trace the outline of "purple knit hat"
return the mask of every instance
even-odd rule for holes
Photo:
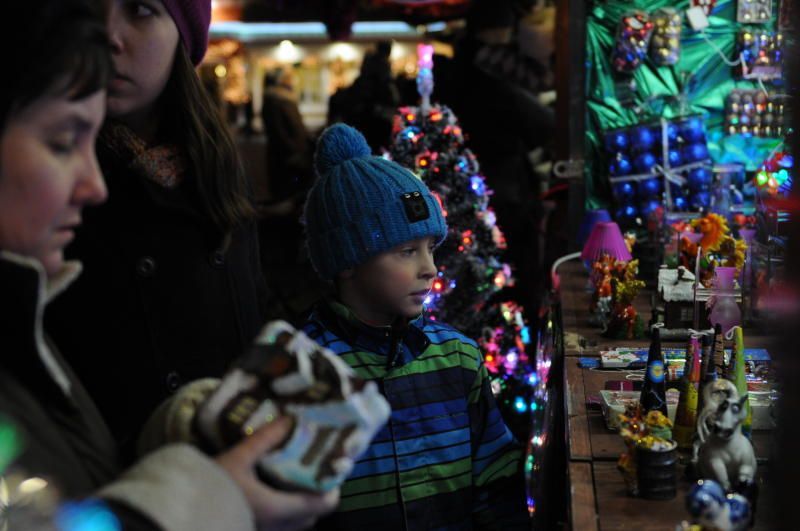
[[[162,0],[163,4],[169,13],[178,28],[182,41],[194,65],[198,65],[204,56],[208,45],[208,34],[211,17],[211,0]]]

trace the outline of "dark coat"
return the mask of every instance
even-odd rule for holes
[[[176,189],[168,189],[135,175],[99,145],[98,150],[110,197],[102,206],[84,209],[84,223],[66,254],[84,264],[84,273],[74,286],[48,309],[47,326],[63,354],[91,394],[118,442],[129,445],[155,407],[185,382],[203,377],[221,376],[231,362],[244,351],[263,324],[262,314],[266,290],[259,263],[258,240],[254,223],[225,237],[196,206],[200,204],[189,177]]]
[[[40,264],[34,260],[0,250],[0,419],[0,426],[18,431],[21,441],[19,451],[4,455],[11,463],[0,463],[0,481],[4,474],[45,478],[57,503],[88,498],[99,499],[111,510],[126,531],[154,531],[172,529],[252,531],[253,523],[243,494],[220,467],[197,450],[186,444],[175,444],[153,450],[124,472],[118,447],[94,403],[72,370],[49,339],[43,327],[42,316],[46,305],[70,284],[80,270],[79,264],[68,264],[56,278],[48,280]],[[29,529],[25,510],[16,511],[13,507],[8,511],[0,511],[0,528],[5,522],[9,529]],[[53,517],[44,511],[52,511],[56,507],[38,507],[37,518]],[[148,428],[164,431],[165,426],[155,423]]]
[[[3,344],[0,354],[0,411],[6,420],[10,419],[23,438],[22,453],[13,461],[13,466],[27,475],[47,478],[55,482],[63,498],[81,498],[92,494],[101,487],[116,478],[120,470],[115,443],[99,412],[74,374],[42,330],[40,312],[47,296],[41,286],[43,274],[32,267],[0,257],[0,335]],[[126,529],[159,529],[150,520],[126,508],[110,502]],[[69,394],[55,382],[52,369],[48,370],[43,359],[49,355],[69,384]]]
[[[312,144],[299,110],[298,104],[293,98],[289,90],[278,86],[266,87],[262,103],[261,113],[267,144],[267,168],[269,196],[273,200],[283,200],[295,196],[301,196],[309,186],[313,178],[312,165]]]

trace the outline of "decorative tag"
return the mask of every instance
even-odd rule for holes
[[[406,216],[411,223],[422,221],[428,219],[430,215],[429,210],[424,198],[420,192],[415,192],[411,193],[404,193],[401,198],[404,206]]]

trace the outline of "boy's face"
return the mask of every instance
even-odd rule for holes
[[[340,294],[344,303],[348,305],[361,319],[373,325],[382,326],[392,324],[397,317],[414,318],[422,312],[424,300],[430,291],[437,272],[433,258],[435,243],[434,237],[428,237],[407,242],[374,257],[360,266],[342,273],[340,279]]]

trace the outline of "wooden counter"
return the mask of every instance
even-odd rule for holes
[[[620,346],[649,346],[649,339],[620,341],[603,338],[598,329],[590,325],[588,309],[591,294],[585,289],[588,276],[581,263],[575,261],[561,266],[561,320],[564,336],[564,367],[563,380],[567,455],[569,522],[573,530],[674,530],[681,520],[689,518],[684,506],[685,495],[691,483],[684,479],[679,481],[677,497],[667,501],[654,501],[628,496],[622,476],[616,468],[616,460],[625,449],[622,439],[618,433],[607,430],[601,410],[590,405],[608,380],[624,379],[628,371],[587,369],[579,367],[579,358],[598,356],[600,350],[608,350]],[[756,432],[752,435],[759,464],[760,493],[755,529],[769,529],[773,511],[769,510],[771,498],[768,484],[764,479],[770,451],[770,432]],[[645,321],[650,319],[650,293],[642,291],[634,306]],[[747,346],[769,348],[770,338],[746,334]]]

